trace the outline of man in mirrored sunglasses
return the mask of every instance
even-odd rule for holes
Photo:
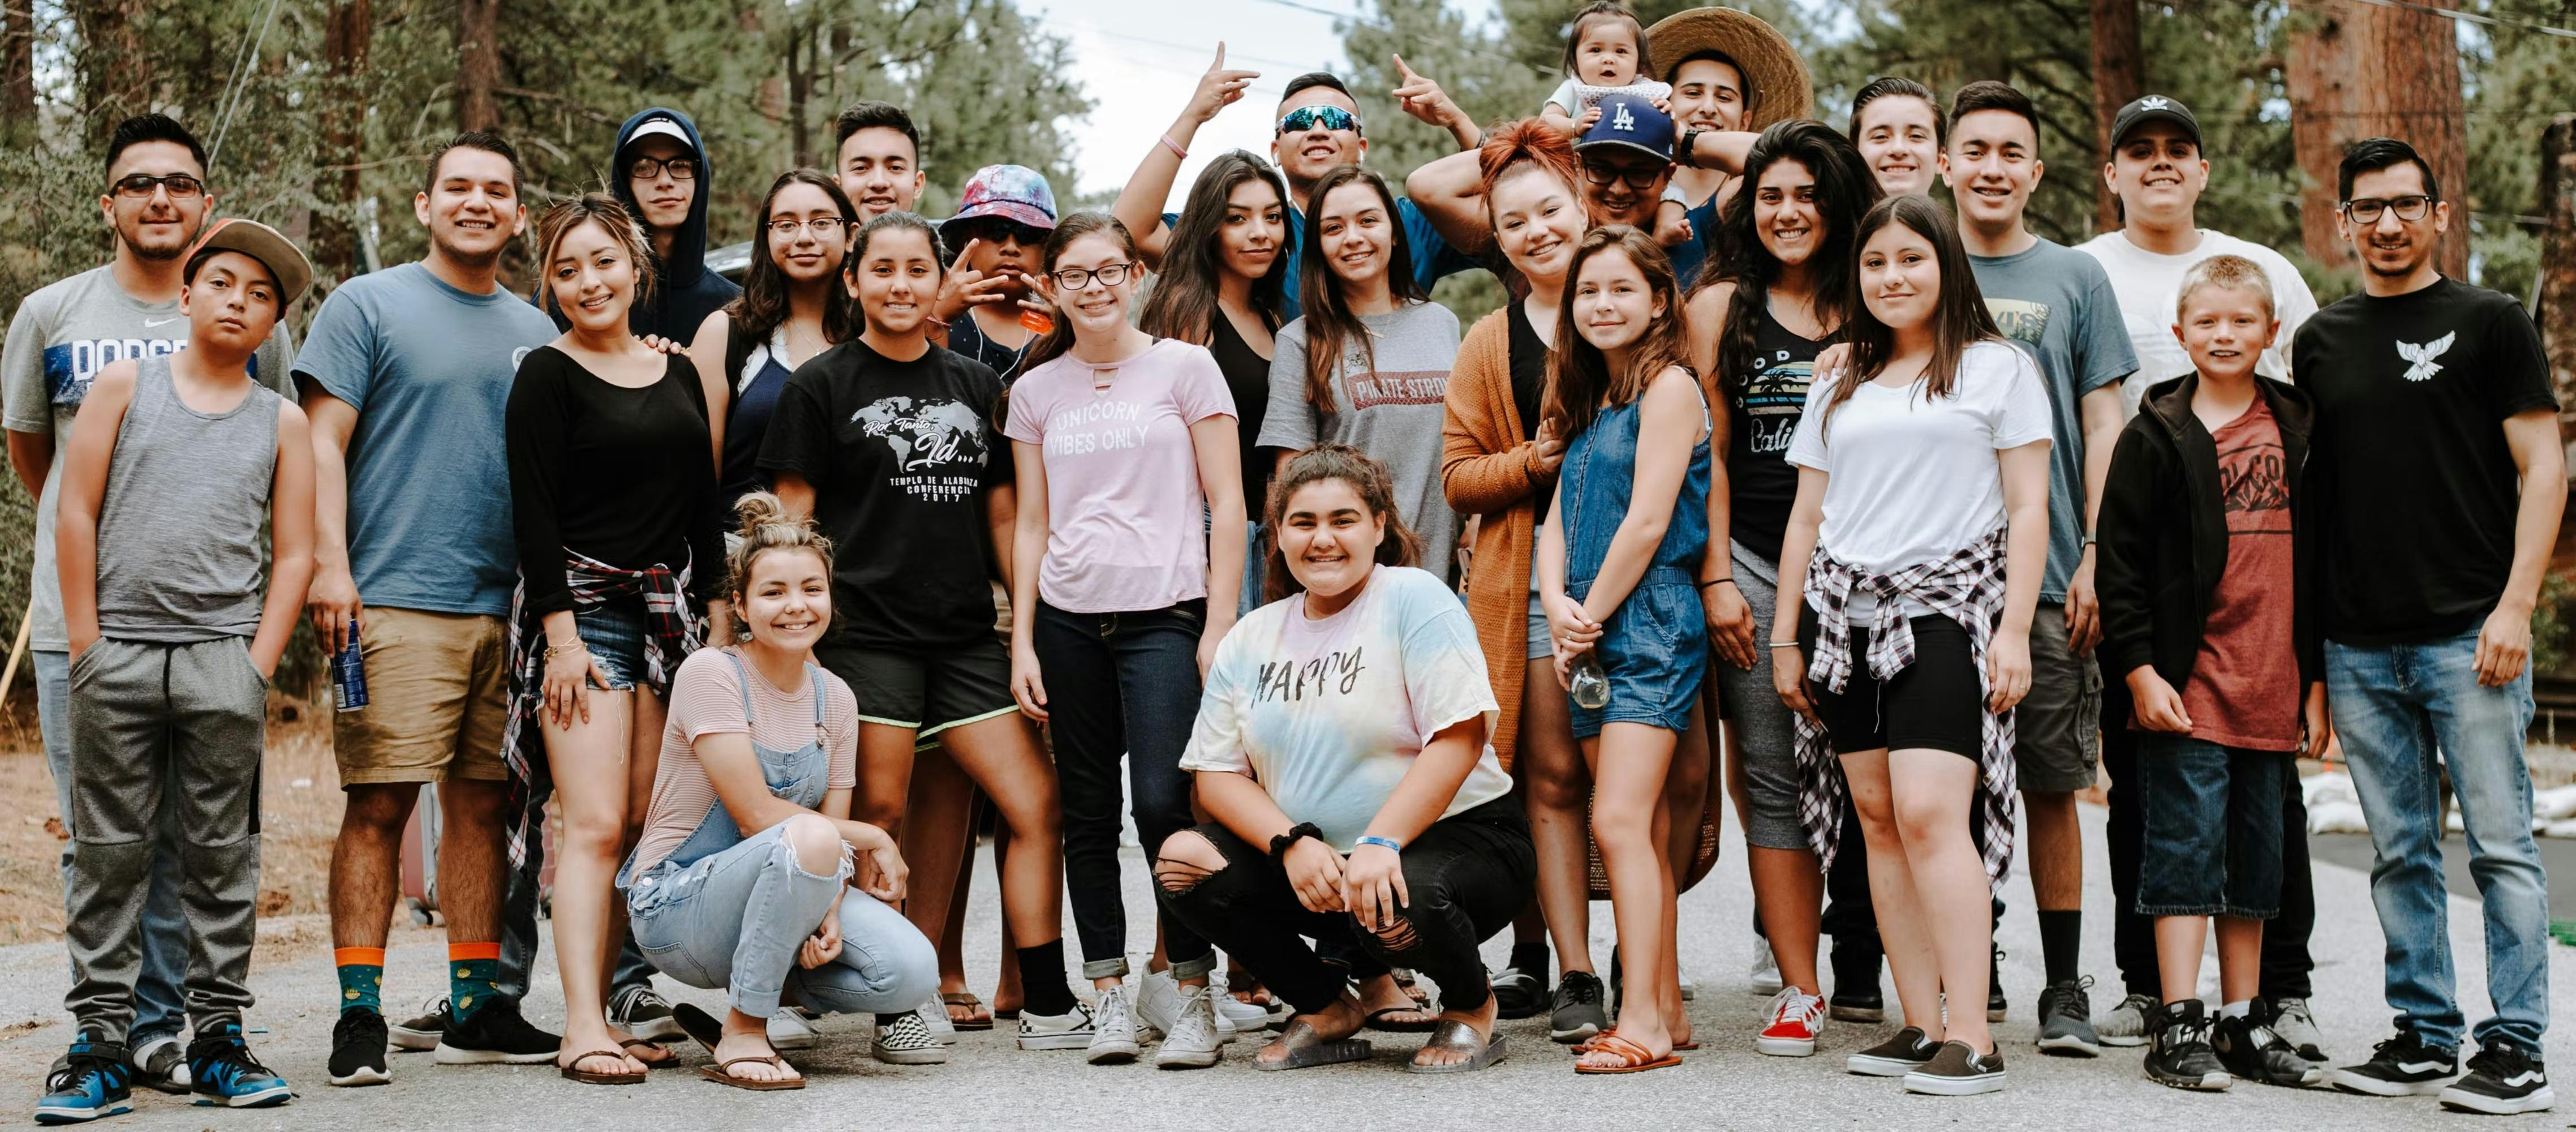
[[[680,111],[655,106],[635,114],[620,129],[608,172],[611,191],[648,231],[655,255],[657,277],[646,298],[632,307],[627,320],[633,333],[684,343],[691,340],[706,317],[742,293],[739,285],[704,266],[707,243],[707,210],[713,187],[707,152],[691,119]],[[570,326],[542,289],[538,299],[561,328]],[[636,962],[621,964],[621,975],[650,973],[629,950]],[[621,978],[619,986],[638,985]]]

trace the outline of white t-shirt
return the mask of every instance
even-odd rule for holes
[[[1292,822],[1312,822],[1338,851],[1350,851],[1430,738],[1446,727],[1483,714],[1489,729],[1499,711],[1473,625],[1454,592],[1433,574],[1414,568],[1379,566],[1351,604],[1326,618],[1309,619],[1303,593],[1263,606],[1244,617],[1224,638],[1208,673],[1193,733],[1180,765],[1185,770],[1247,773],[1259,781]],[[1507,795],[1512,784],[1488,744],[1441,816],[1453,815]]]
[[[1997,452],[2052,438],[2051,407],[2043,378],[2028,354],[2002,341],[1985,341],[1966,349],[1950,397],[1928,398],[1920,381],[1898,389],[1865,382],[1828,417],[1824,409],[1836,382],[1814,382],[1785,459],[1792,464],[1828,472],[1819,542],[1824,552],[1869,574],[1884,574],[1950,556],[2005,521],[2005,504]]]
[[[1668,100],[1673,89],[1669,84],[1642,77],[1627,86],[1600,86],[1583,83],[1571,78],[1564,80],[1547,99],[1547,103],[1554,105],[1571,117],[1580,119],[1584,111],[1598,104],[1602,98],[1612,94],[1630,94],[1650,100]]]
[[[2257,361],[2257,373],[2284,381],[2290,378],[2289,347],[2297,328],[2319,308],[2297,268],[2273,249],[2215,231],[2199,230],[2200,242],[2192,251],[2175,255],[2152,252],[2138,247],[2118,231],[2101,234],[2077,247],[2101,263],[2110,279],[2140,366],[2122,390],[2125,416],[2134,417],[2149,386],[2191,372],[2195,367],[2174,332],[2181,283],[2189,268],[2219,254],[2234,254],[2254,261],[2270,277],[2280,332]]]

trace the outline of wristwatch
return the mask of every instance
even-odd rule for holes
[[[1696,169],[1700,167],[1695,159],[1695,144],[1697,137],[1708,131],[1703,128],[1694,127],[1684,131],[1676,150],[1675,160],[1680,165],[1686,168]]]

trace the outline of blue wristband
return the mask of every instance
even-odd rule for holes
[[[1389,849],[1400,854],[1403,849],[1403,844],[1392,839],[1370,835],[1364,835],[1355,841],[1355,846],[1372,845]]]

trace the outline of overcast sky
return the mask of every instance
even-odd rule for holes
[[[1116,191],[1173,120],[1222,39],[1227,43],[1228,65],[1262,72],[1245,98],[1229,107],[1189,142],[1191,154],[1175,183],[1170,204],[1176,207],[1201,168],[1216,155],[1237,147],[1266,155],[1273,125],[1270,114],[1287,79],[1305,71],[1335,67],[1343,59],[1333,13],[1358,13],[1355,0],[1052,0],[1016,0],[1022,10],[1070,42],[1078,77],[1095,104],[1088,120],[1072,124],[1080,192]],[[1449,0],[1473,20],[1494,19],[1494,0]],[[1363,99],[1364,109],[1381,108]]]

